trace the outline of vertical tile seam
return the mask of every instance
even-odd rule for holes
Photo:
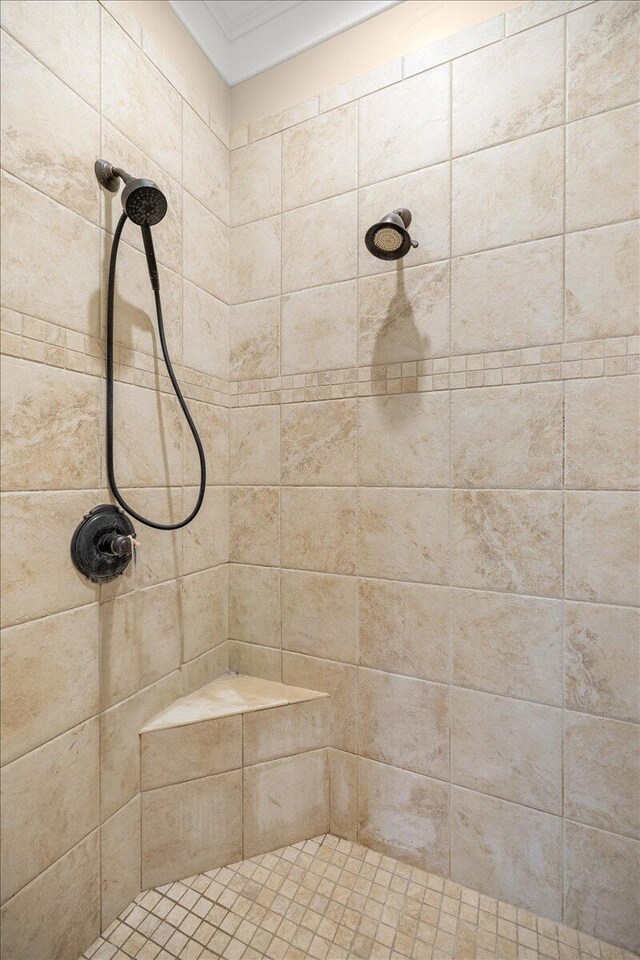
[[[562,379],[562,471],[561,552],[561,632],[562,654],[561,674],[562,688],[561,738],[560,753],[561,760],[560,777],[561,827],[561,867],[560,876],[561,884],[559,911],[563,924],[565,921],[566,854],[565,785],[565,735],[566,713],[565,697],[566,653],[565,649],[566,639],[565,617],[566,613],[565,590],[565,519],[566,455],[566,380]],[[564,115],[563,132],[563,214],[562,255],[562,327],[563,343],[567,343],[566,336],[566,251],[567,205],[567,128],[569,111],[568,94],[568,18],[566,14],[563,18],[563,68],[563,111]]]
[[[447,533],[448,547],[447,581],[448,585],[447,652],[448,678],[448,777],[449,781],[447,811],[448,836],[447,843],[448,875],[451,876],[452,868],[451,840],[452,832],[452,726],[453,722],[452,697],[452,562],[453,549],[452,538],[453,481],[452,404],[452,390],[448,389],[448,449],[449,453],[448,476],[448,529]],[[448,352],[451,357],[452,343],[452,268],[453,246],[453,114],[454,110],[453,97],[453,62],[449,63],[449,100],[450,118],[449,141],[450,154],[449,160],[449,332]]]
[[[356,457],[356,510],[355,573],[356,604],[355,695],[355,723],[356,727],[355,760],[355,830],[356,843],[360,840],[360,722],[359,718],[360,698],[359,690],[360,670],[360,533],[361,507],[360,450],[359,429],[361,400],[356,393],[356,421],[355,425]],[[356,99],[356,277],[356,371],[360,366],[360,256],[359,243],[361,187],[360,179],[360,119],[361,97]]]
[[[98,800],[99,816],[98,861],[99,883],[98,904],[99,910],[98,933],[102,932],[103,924],[103,853],[102,840],[103,836],[102,823],[103,818],[102,801],[102,673],[102,607],[101,602],[102,586],[98,586],[98,616],[97,623],[98,657],[97,669],[98,673]],[[99,40],[98,59],[98,88],[100,156],[102,153],[104,131],[103,118],[103,85],[102,81],[103,63],[103,6],[98,4],[98,36]],[[104,436],[105,420],[105,405],[103,401],[101,405],[99,422],[101,434],[99,462],[99,484],[102,485],[104,472],[106,468]],[[99,190],[99,204],[98,215],[100,234],[98,246],[98,277],[102,280],[102,240],[104,213],[104,203],[101,190]],[[99,321],[100,331],[102,334],[102,319],[104,315],[104,294],[103,283],[100,282],[98,303],[100,316]],[[140,843],[140,867],[138,873],[140,884],[142,864]],[[101,394],[105,400],[105,384],[103,384]]]

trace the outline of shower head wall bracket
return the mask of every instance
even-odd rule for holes
[[[120,178],[112,164],[107,161],[102,159],[95,160],[94,169],[96,177],[101,186],[114,193],[118,191],[120,184]]]

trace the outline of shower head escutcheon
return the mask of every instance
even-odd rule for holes
[[[381,260],[398,260],[405,256],[410,248],[419,246],[416,241],[412,241],[408,229],[412,219],[411,212],[405,208],[397,208],[368,229],[365,238],[365,244],[370,253]]]
[[[167,213],[167,200],[163,193],[152,180],[141,178],[134,178],[125,171],[120,168],[115,167],[106,160],[99,159],[95,163],[95,173],[100,184],[112,193],[118,192],[120,179],[125,183],[121,198],[123,209],[131,221],[141,227],[150,227],[159,223]]]

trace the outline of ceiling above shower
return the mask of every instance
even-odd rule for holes
[[[326,40],[370,18],[403,0],[169,0],[171,7],[225,81],[233,86]]]

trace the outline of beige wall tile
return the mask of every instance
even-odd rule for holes
[[[451,321],[452,353],[499,350],[562,341],[563,257],[563,243],[561,238],[550,238],[452,260]]]
[[[330,736],[330,702],[328,697],[321,697],[316,699],[248,713],[243,717],[243,762],[245,766],[273,760],[327,747]]]
[[[232,306],[230,312],[230,376],[232,380],[238,380],[278,376],[280,368],[280,299],[276,298]]]
[[[295,488],[289,487],[282,490],[282,562],[284,566],[296,568],[347,574],[355,574],[356,556],[357,499],[355,488]]]
[[[356,704],[357,670],[354,666],[297,654],[284,651],[282,657],[282,678],[285,683],[325,692],[330,695],[332,722],[331,746],[352,753],[356,753]]]
[[[2,39],[3,74],[2,79],[2,136],[3,140],[2,161],[5,169],[76,212],[95,222],[99,221],[99,189],[94,177],[88,175],[97,154],[100,140],[100,116],[81,98],[4,33]]]
[[[182,674],[184,690],[186,696],[228,672],[229,668],[229,642],[226,641],[206,653],[184,664],[182,668]]]
[[[281,218],[277,216],[232,228],[231,234],[231,300],[234,304],[270,297],[280,293],[281,285]]]
[[[359,286],[359,365],[371,365],[408,361],[449,354],[449,264],[435,264],[406,270],[399,268],[397,272],[361,279]]]
[[[94,831],[3,906],[2,913],[1,942],[3,956],[18,960],[31,960],[35,957],[50,957],[56,960],[78,956],[99,934],[101,928],[100,915],[100,848],[98,831]]]
[[[453,689],[451,708],[451,780],[457,784],[552,813],[562,815],[562,711],[553,707],[489,695],[471,690]]]
[[[183,330],[183,356],[185,365],[221,379],[227,379],[229,370],[229,309],[225,303],[185,280],[183,284],[184,309]]]
[[[94,718],[5,766],[2,775],[2,900],[7,900],[78,842],[99,824],[98,721]]]
[[[638,892],[640,885],[640,850],[637,842],[625,837],[616,836],[581,824],[566,822],[566,837],[565,922],[578,927],[595,936],[619,943],[635,953],[640,949],[640,930]]]
[[[278,566],[280,562],[280,489],[272,487],[238,487],[230,489],[230,558],[232,562],[273,566]]]
[[[449,801],[449,785],[405,770],[364,759],[358,758],[358,836],[359,842],[389,856],[397,857],[406,863],[424,870],[430,870],[446,876],[449,871],[448,841]]]
[[[409,76],[441,63],[446,62],[487,44],[503,39],[505,34],[505,19],[503,15],[499,15],[452,34],[430,43],[426,46],[407,54],[403,58],[403,64],[404,76]]]
[[[448,691],[446,686],[406,677],[360,668],[358,672],[358,744],[360,754],[371,759],[391,763],[414,772],[444,780],[449,777],[449,724]]]
[[[282,135],[282,180],[283,190],[282,203],[284,211],[331,197],[355,189],[358,184],[358,104],[352,103],[328,112],[284,131]]]
[[[452,590],[451,602],[452,679],[455,684],[505,696],[513,696],[558,706],[562,706],[562,605],[559,601],[476,591]]]
[[[136,569],[130,571],[131,582],[127,585],[133,588],[134,584],[140,587],[149,586],[179,577],[182,572],[182,530],[172,532],[159,530],[140,525],[134,521],[137,537],[140,543],[136,556]],[[121,490],[125,500],[143,515],[162,522],[179,522],[183,517],[182,488],[158,488],[138,488]],[[122,593],[129,570],[121,580],[109,585],[103,585],[101,592],[101,600],[111,599]]]
[[[0,699],[2,714],[2,762],[7,763],[94,715],[98,709],[98,605],[91,605],[40,620],[35,620],[3,631],[1,651],[2,657]]]
[[[228,562],[230,546],[228,490],[223,487],[207,487],[202,507],[197,517],[183,531],[183,573],[187,574]],[[184,509],[192,509],[189,505],[195,504],[197,492],[194,488],[184,487]]]
[[[282,405],[282,483],[294,485],[345,485],[357,483],[356,437],[357,415],[357,399],[340,400]]]
[[[281,133],[273,136],[254,142],[233,151],[230,156],[231,170],[231,221],[233,226],[270,217],[281,212]]]
[[[451,392],[452,483],[457,487],[556,488],[562,486],[563,470],[563,384],[547,383],[473,389]]]
[[[187,661],[201,655],[224,641],[228,638],[229,589],[229,572],[227,563],[219,566],[193,574],[184,578],[182,586],[183,650],[183,659]]]
[[[84,488],[98,486],[100,482],[101,430],[100,417],[102,402],[99,380],[92,377],[4,356],[1,363],[3,475],[2,482],[4,490]]]
[[[226,303],[230,302],[229,289],[229,277],[231,230],[189,194],[184,191],[183,196],[183,263],[184,277],[205,290],[214,297]]]
[[[169,785],[202,778],[240,768],[243,764],[242,751],[242,717],[237,715],[201,721],[186,725],[156,730],[141,734],[140,740],[141,758],[141,781],[143,792]]]
[[[637,99],[637,79],[639,66],[637,36],[638,32],[638,4],[612,0],[612,2],[589,5],[567,17],[567,72],[568,116],[570,120],[622,105]]]
[[[449,588],[421,584],[359,579],[359,664],[367,667],[444,683],[448,681]]]
[[[602,714],[621,720],[640,721],[640,699],[638,687],[638,677],[640,666],[640,612],[629,608],[611,607],[582,603],[566,603],[565,608],[565,705],[570,708]]]
[[[246,643],[233,640],[229,640],[229,669],[236,673],[253,677],[257,677],[276,682],[280,682],[282,678],[281,650],[270,647],[262,646],[256,643]]]
[[[566,444],[566,486],[579,488],[637,489],[640,478],[639,450],[640,444],[640,412],[638,407],[640,381],[634,376],[624,377],[609,377],[598,380],[568,381],[565,386],[566,394],[565,416]]]
[[[404,486],[447,486],[449,478],[449,392],[438,394],[407,394],[395,396],[360,398],[358,402],[358,469],[360,482],[366,484]]]
[[[101,826],[101,883],[102,889],[101,928],[103,931],[140,892],[140,873],[141,869],[140,852],[140,812],[141,802],[139,794]]]
[[[229,201],[230,197],[230,153],[208,126],[187,104],[183,102],[183,146],[184,152],[182,173],[184,188],[203,204],[217,217],[225,223],[229,223],[230,219]]]
[[[229,484],[229,409],[212,404],[199,402],[189,399],[189,408],[193,417],[205,451],[208,484]],[[185,431],[184,452],[184,483],[192,485],[199,484],[200,476],[200,466],[196,446],[190,434]]]
[[[454,491],[452,495],[452,581],[455,585],[530,593],[546,596],[560,596],[562,589],[562,499],[561,493],[524,491],[484,491]]]
[[[280,480],[280,406],[234,408],[230,412],[230,479],[233,484],[278,484]]]
[[[640,233],[637,222],[609,226],[568,235],[566,239],[566,337],[571,340],[620,336],[638,333],[638,312],[640,297],[637,264],[640,253]]]
[[[556,129],[538,133],[510,143],[506,143],[454,161],[453,166],[452,204],[452,241],[454,256],[512,243],[529,241],[563,232],[563,131]],[[545,176],[541,179],[536,172],[545,170]],[[494,211],[491,217],[486,216],[486,210]]]
[[[514,139],[562,123],[564,102],[564,21],[557,19],[462,57],[452,64],[453,127],[452,140],[454,155],[472,152],[502,141]]]
[[[565,816],[603,829],[639,838],[640,832],[640,731],[637,725],[568,711],[565,722],[564,764]]]
[[[298,653],[328,658],[332,660],[355,663],[357,659],[358,631],[358,588],[356,578],[290,570],[282,570],[282,647]]]
[[[592,1],[590,0],[530,0],[532,1],[507,11],[505,16],[507,36],[530,28],[548,20],[570,12]]]
[[[7,175],[2,174],[2,267],[4,304],[20,312],[69,327],[92,336],[99,335],[99,278],[100,232],[97,227],[35,190]]]
[[[246,768],[244,772],[244,856],[251,857],[291,843],[327,832],[329,825],[329,774],[327,750],[323,749]]]
[[[357,281],[345,282],[290,294],[282,297],[282,374],[287,375],[310,371],[319,371],[357,365]]]
[[[357,195],[355,191],[284,213],[282,220],[282,291],[289,292],[313,286],[333,283],[354,278],[357,274]]]
[[[207,777],[142,793],[142,887],[147,888],[242,859],[242,773],[238,770],[212,777]]]
[[[629,492],[568,492],[565,497],[565,590],[567,598],[605,602],[637,604],[639,595],[638,544],[638,499],[636,494]]]
[[[119,485],[137,487],[168,486],[180,486],[182,482],[183,416],[176,397],[127,383],[118,383],[114,389],[114,471]]]
[[[582,229],[638,216],[639,207],[638,194],[638,106],[631,106],[574,122],[567,127],[567,170],[566,225],[568,230]]]
[[[484,891],[488,894],[557,920],[562,919],[562,819],[542,812],[453,786],[451,801],[452,808],[451,831],[451,876],[455,881]]]
[[[232,564],[230,568],[229,627],[229,636],[236,640],[280,648],[281,642],[280,569]]]
[[[435,583],[447,583],[449,565],[448,542],[449,494],[443,490],[361,488],[360,492],[359,539],[359,574],[366,576],[413,580]]]
[[[359,101],[359,165],[360,183],[364,185],[387,179],[448,159],[450,130],[450,65],[444,64],[431,70],[370,94]]]
[[[354,841],[357,837],[358,818],[357,813],[357,757],[353,755],[331,748],[329,752],[330,790],[330,831],[333,835]]]
[[[97,491],[75,492],[18,493],[2,495],[2,536],[0,543],[2,558],[3,580],[2,626],[11,625],[89,603],[98,598],[98,588],[80,576],[74,568],[69,555],[69,536],[85,514],[96,505],[99,495]],[[38,551],[33,550],[33,530],[38,530]]]

